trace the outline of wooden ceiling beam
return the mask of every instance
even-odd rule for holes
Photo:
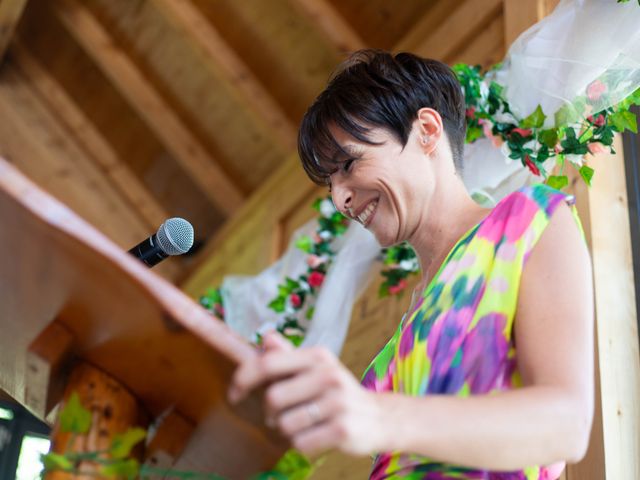
[[[478,34],[478,30],[489,23],[501,11],[503,0],[465,0],[451,12],[451,2],[440,0],[433,9],[428,11],[396,46],[394,50],[410,51],[418,55],[443,61],[464,47],[467,42],[473,41],[474,36]]]
[[[153,2],[175,28],[179,30],[195,50],[199,52],[205,60],[206,65],[215,71],[237,95],[242,104],[260,121],[265,122],[273,133],[274,138],[287,150],[295,149],[297,133],[296,129],[281,107],[266,88],[261,83],[245,63],[228,44],[219,32],[193,4],[190,0],[153,0]]]
[[[118,156],[111,146],[89,119],[69,96],[57,81],[28,50],[23,41],[18,37],[12,52],[16,65],[26,76],[43,101],[49,106],[51,111],[57,113],[61,122],[73,136],[88,156],[92,158],[119,192],[130,204],[144,221],[149,229],[158,228],[169,216],[145,185],[139,180],[131,170]]]
[[[226,214],[230,215],[238,209],[244,200],[244,195],[231,179],[220,167],[215,160],[137,67],[133,61],[119,48],[114,40],[86,6],[78,0],[57,0],[51,3],[54,12],[67,30],[155,134],[164,147],[170,152],[208,199]]]
[[[297,8],[299,12],[308,17],[337,51],[343,54],[366,48],[366,43],[337,10],[332,6],[328,0],[292,0],[293,6]]]
[[[0,63],[2,63],[5,54],[15,30],[18,22],[26,5],[27,0],[0,0]]]

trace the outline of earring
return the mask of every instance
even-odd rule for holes
[[[422,143],[426,145],[426,144],[428,140],[428,136],[424,135],[423,137],[422,135]]]

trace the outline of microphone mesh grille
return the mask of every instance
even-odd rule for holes
[[[167,255],[178,255],[186,253],[193,245],[194,239],[194,230],[191,224],[183,218],[175,217],[167,220],[159,227],[157,234],[157,238],[161,248]]]

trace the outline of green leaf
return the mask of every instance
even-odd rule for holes
[[[136,459],[127,459],[125,460],[118,460],[110,464],[101,466],[100,473],[104,475],[118,477],[124,477],[128,479],[133,479],[138,475],[140,467]]]
[[[270,302],[267,307],[273,310],[277,313],[283,313],[285,309],[285,303],[286,301],[284,297],[278,297]]]
[[[294,291],[300,288],[300,284],[296,281],[290,278],[291,277],[286,277],[286,287],[289,293]]]
[[[467,143],[472,143],[483,136],[483,132],[482,128],[473,126],[471,126],[467,128],[465,141]]]
[[[522,122],[522,128],[539,128],[543,126],[546,116],[543,112],[540,105],[538,105],[535,111],[530,115],[525,118]]]
[[[314,307],[309,307],[306,312],[305,317],[307,320],[311,320],[313,316],[315,309]]]
[[[621,111],[614,113],[608,117],[608,121],[620,132],[624,132],[626,128],[634,133],[638,133],[637,124],[637,120],[635,114],[629,111]]]
[[[52,453],[45,454],[40,457],[45,470],[45,471],[62,470],[69,470],[73,469],[73,463],[69,459],[62,455],[56,453],[50,452]]]
[[[302,251],[307,253],[311,253],[313,245],[313,241],[310,236],[305,236],[300,237],[295,243],[295,246]]]
[[[588,186],[591,186],[591,180],[593,176],[594,172],[594,170],[586,165],[584,165],[580,168],[579,172],[585,182]]]
[[[88,432],[90,428],[92,420],[91,413],[90,411],[82,407],[77,392],[73,392],[60,414],[60,426],[62,431],[83,434]]]
[[[549,176],[547,180],[547,184],[551,187],[555,189],[560,190],[566,186],[568,185],[568,177],[566,176]]]
[[[141,428],[135,428],[127,430],[124,434],[115,435],[112,441],[110,449],[110,453],[113,458],[119,459],[123,459],[129,455],[134,446],[146,437],[146,431]]]
[[[389,282],[385,281],[380,286],[378,292],[378,298],[381,299],[390,296],[389,287]]]
[[[312,208],[317,211],[319,212],[320,210],[320,206],[324,198],[317,198],[312,204]],[[326,197],[329,198],[331,197]]]
[[[543,130],[539,132],[538,136],[538,140],[552,150],[558,142],[558,129],[546,129],[548,130]]]
[[[312,472],[312,465],[306,456],[295,450],[288,450],[281,458],[276,465],[273,471],[284,475],[287,480],[305,480]]]

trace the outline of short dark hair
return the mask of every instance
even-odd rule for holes
[[[370,144],[376,144],[367,137],[370,130],[377,127],[386,129],[397,138],[401,145],[405,147],[418,110],[424,107],[434,108],[441,116],[450,144],[455,167],[460,174],[466,130],[464,94],[455,74],[446,64],[435,60],[422,58],[410,53],[399,53],[395,55],[380,50],[366,49],[354,53],[338,67],[326,87],[304,115],[298,135],[298,150],[304,168],[310,178],[317,184],[325,184],[340,162],[335,158],[338,152],[346,155],[328,128],[334,125],[360,141]]]

